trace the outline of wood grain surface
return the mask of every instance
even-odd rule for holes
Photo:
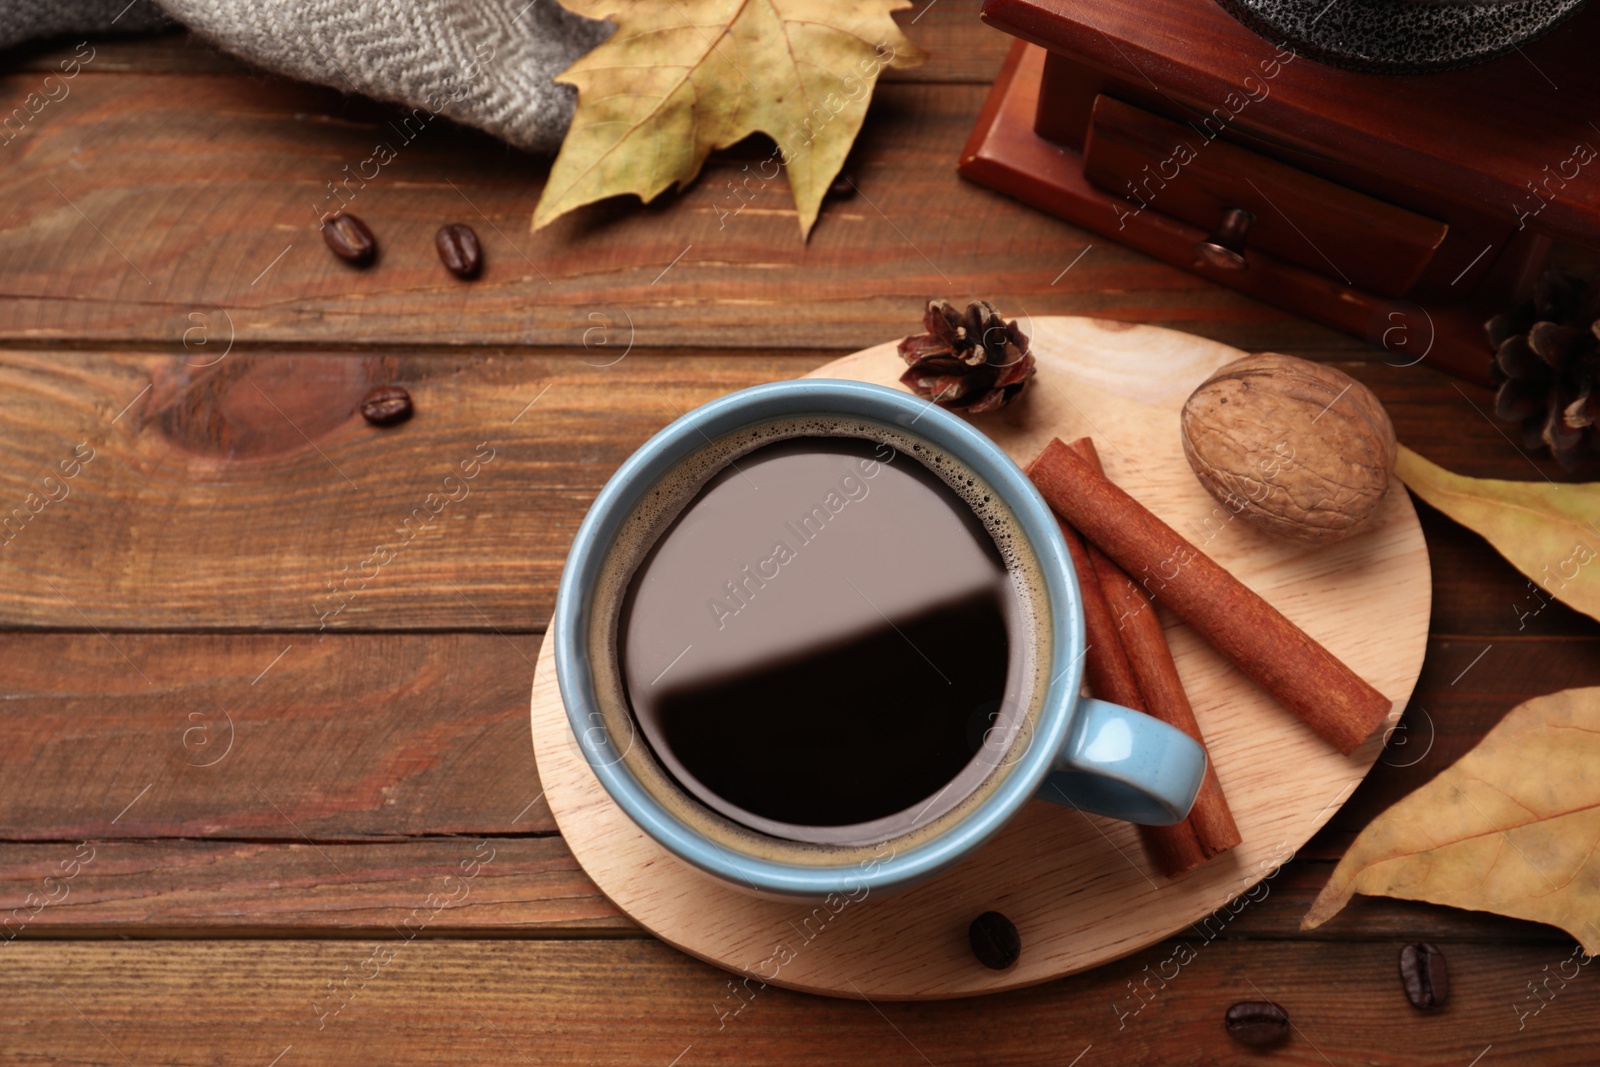
[[[419,936],[442,938],[619,937],[652,938],[593,885],[559,836],[525,837],[485,834],[368,843],[161,839],[91,841],[92,859],[64,896],[13,928],[19,941],[41,939],[386,938],[409,920]],[[1333,860],[1310,858],[1323,850],[1316,839],[1243,906],[1200,929],[1231,941],[1434,939],[1499,943],[1509,940],[1567,945],[1563,932],[1540,924],[1400,900],[1359,897],[1327,925],[1303,934],[1298,924],[1333,869]],[[29,907],[28,893],[49,895],[42,885],[80,845],[74,842],[0,843],[0,916]],[[431,893],[445,901],[459,891],[460,863],[487,857],[468,897],[427,916],[415,915]]]
[[[0,229],[5,235],[8,298],[0,308],[0,341],[141,340],[177,346],[204,315],[217,333],[252,342],[580,346],[597,326],[646,346],[856,349],[878,339],[882,322],[915,317],[929,295],[1004,291],[1031,313],[1083,313],[1149,320],[1151,308],[1124,295],[1130,288],[1152,293],[1163,321],[1209,327],[1248,347],[1272,345],[1287,319],[1153,264],[953,177],[954,160],[984,94],[982,86],[897,83],[881,87],[859,144],[858,196],[829,205],[807,245],[800,242],[789,188],[759,178],[759,145],[723,155],[689,190],[643,208],[610,201],[527,232],[547,164],[493,148],[486,136],[438,123],[406,141],[393,125],[394,109],[343,102],[329,90],[286,84],[269,93],[240,76],[129,74],[113,79],[80,75],[58,113],[46,110],[14,144],[0,180]],[[360,272],[329,255],[316,229],[320,213],[343,203],[369,223],[380,245],[376,266]],[[465,221],[482,231],[483,277],[469,287],[441,269],[430,243],[443,221]],[[396,157],[368,182],[359,176],[375,142],[390,145]],[[0,101],[27,94],[39,74],[0,77]],[[1052,283],[1091,242],[1071,288]],[[161,233],[159,247],[141,243],[142,232]],[[463,154],[482,161],[464,170]]]
[[[235,354],[212,367],[199,356],[0,351],[0,443],[10,461],[0,468],[0,516],[10,515],[84,443],[95,455],[38,513],[15,516],[0,554],[0,625],[80,629],[467,630],[540,632],[548,621],[564,552],[593,495],[632,450],[682,412],[734,389],[808,373],[827,361],[823,352],[776,355],[744,348],[712,356],[661,350],[635,351],[613,365],[609,354],[562,351],[515,356],[442,354],[360,359],[338,354]],[[1549,459],[1531,460],[1510,447],[1487,417],[1491,395],[1422,367],[1398,368],[1377,362],[1339,364],[1378,391],[1404,442],[1449,469],[1479,476],[1568,478]],[[1473,633],[1517,619],[1510,607],[1530,592],[1484,545],[1440,517],[1424,518],[1441,560],[1435,633]],[[409,389],[418,414],[401,427],[383,431],[367,425],[355,411],[367,381],[381,379]],[[461,498],[430,514],[427,500],[484,445],[495,451]],[[1587,632],[1569,610],[1556,604],[1537,617],[1541,632]],[[876,340],[915,328],[915,319],[899,319]],[[384,546],[393,552],[387,564],[368,562]],[[251,532],[249,553],[240,553],[242,529]]]
[[[293,343],[580,347],[603,332],[644,346],[832,348],[834,355],[877,341],[886,322],[913,321],[930,294],[964,298],[1005,291],[1017,307],[1036,314],[1083,314],[1184,326],[1249,349],[1309,342],[1322,352],[1361,353],[1360,343],[1302,323],[954,178],[955,161],[987,89],[953,68],[954,82],[888,83],[880,89],[849,167],[861,195],[829,204],[808,244],[800,244],[788,188],[759,178],[757,163],[770,151],[755,141],[717,156],[693,187],[644,209],[620,200],[585,209],[532,235],[527,228],[548,164],[442,120],[404,136],[396,109],[257,74],[142,70],[96,75],[93,61],[11,144],[0,178],[0,229],[7,268],[0,341],[195,343],[202,316],[213,340]],[[315,228],[321,210],[345,202],[372,226],[381,247],[377,266],[357,272],[328,255]],[[468,287],[445,274],[431,252],[431,235],[443,220],[479,227],[487,260],[482,280]],[[957,52],[990,50],[1003,35],[976,24],[975,7],[944,0],[919,23],[957,9],[962,40],[928,65],[935,77]],[[45,75],[30,69],[0,74],[0,101],[25,99]],[[391,146],[396,158],[371,175],[374,141]]]
[[[606,204],[537,239],[525,231],[547,164],[440,121],[418,136],[353,202],[386,247],[372,272],[345,270],[317,244],[312,204],[369,154],[395,110],[250,70],[185,36],[93,41],[98,58],[0,154],[0,512],[10,516],[85,441],[97,455],[0,550],[0,914],[31,917],[0,949],[0,1064],[336,1064],[486,1059],[542,1063],[850,1062],[1234,1064],[1588,1062],[1600,1017],[1590,969],[1562,985],[1572,943],[1548,927],[1402,901],[1362,899],[1312,935],[1296,924],[1350,839],[1372,816],[1449,765],[1521,699],[1600,680],[1600,624],[1555,604],[1517,625],[1526,582],[1479,539],[1418,504],[1434,568],[1434,628],[1405,729],[1338,813],[1249,905],[1170,982],[1176,941],[1035,990],[935,1005],[850,1003],[769,989],[738,995],[721,972],[652,940],[598,893],[554,832],[526,739],[527,694],[570,532],[607,476],[636,445],[688,407],[745,384],[804,374],[848,351],[914,330],[925,298],[996,298],[1010,314],[1086,314],[1176,327],[1237,346],[1333,360],[1379,392],[1406,443],[1455,471],[1506,478],[1567,477],[1541,456],[1525,457],[1487,418],[1489,394],[1205,283],[958,180],[953,165],[1009,40],[977,23],[977,0],[920,1],[900,19],[935,59],[882,92],[850,165],[865,196],[828,204],[810,246],[798,245],[787,188],[768,185],[736,216],[728,187],[763,146],[720,153],[695,188],[652,207]],[[336,615],[323,619],[315,607],[482,441],[504,444],[476,480]],[[1399,945],[1423,937],[1443,947],[1457,998],[1439,1015],[1413,1012],[1394,974]],[[1270,1055],[1233,1045],[1221,1029],[1227,1005],[1264,994],[1284,1004],[1301,1031]],[[462,218],[480,230],[490,271],[470,288],[443,276],[426,241],[435,226]],[[10,113],[75,46],[71,38],[0,54],[0,113]],[[367,376],[406,385],[419,403],[413,422],[380,434],[353,417],[352,391]],[[396,948],[394,962],[320,1029],[312,1008],[379,948]],[[85,842],[95,853],[61,900],[33,913],[49,876]],[[496,851],[459,901],[461,867],[483,843]],[[235,746],[211,768],[227,719],[234,716]]]
[[[1275,1062],[1353,1067],[1374,1062],[1461,1067],[1483,1053],[1516,1063],[1588,1064],[1600,982],[1571,962],[1567,945],[1441,943],[1453,970],[1450,1008],[1431,1017],[1412,1010],[1400,991],[1394,942],[1207,943],[1197,934],[1089,973],[1001,996],[918,1004],[850,1001],[730,983],[727,974],[654,941],[182,942],[12,945],[6,952],[7,1009],[0,1033],[12,1062],[182,1063],[362,1063],[433,1064],[479,1057],[493,1062],[639,1064],[712,1063],[1008,1065],[1138,1063],[1217,1067]],[[1285,1047],[1267,1054],[1225,1036],[1221,1018],[1228,1003],[1269,998],[1284,1006],[1295,1026]],[[1534,997],[1527,987],[1563,970],[1577,978]]]
[[[879,76],[886,81],[920,81],[979,84],[992,79],[1009,45],[1010,38],[975,26],[977,4],[966,0],[944,0],[931,4],[923,2],[893,15],[911,41],[934,57],[931,62],[909,69],[887,69]],[[132,38],[95,40],[99,53],[88,70],[98,73],[177,72],[252,74],[261,78],[273,77],[207,44],[203,39],[178,29],[172,33]],[[72,56],[81,33],[38,42],[16,48],[6,69],[43,72],[54,70],[60,61]]]
[[[96,840],[80,852],[77,843],[0,844],[0,916],[22,908],[27,925],[11,927],[27,938],[339,937],[383,937],[408,928],[418,936],[528,937],[556,931],[563,936],[637,936],[637,927],[593,886],[559,836],[511,837],[483,834],[365,843],[294,841]],[[40,894],[45,879],[62,876],[61,860],[76,856],[82,870],[61,889],[51,882],[41,895],[58,898],[32,916],[27,894]],[[467,893],[462,895],[465,873],[476,870]]]
[[[0,817],[7,839],[37,841],[153,837],[341,841],[461,834],[550,833],[554,828],[527,750],[525,704],[538,637],[497,635],[135,635],[92,631],[73,635],[7,634],[5,639],[5,732]]]

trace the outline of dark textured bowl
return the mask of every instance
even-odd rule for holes
[[[1299,54],[1335,67],[1374,73],[1409,74],[1433,72],[1471,65],[1504,55],[1550,31],[1582,7],[1588,0],[1513,0],[1509,2],[1417,2],[1413,0],[1217,0],[1222,8],[1256,33],[1274,44],[1285,44]]]

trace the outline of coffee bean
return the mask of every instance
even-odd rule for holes
[[[452,223],[439,228],[435,241],[440,259],[450,272],[463,279],[475,278],[481,269],[482,258],[479,240],[474,230],[466,224]]]
[[[375,240],[369,228],[356,216],[341,212],[324,220],[322,230],[325,241],[330,249],[341,258],[357,266],[366,266],[373,261],[377,248]]]
[[[1233,1038],[1246,1045],[1254,1047],[1265,1047],[1285,1041],[1289,1032],[1289,1020],[1285,1011],[1278,1005],[1265,1001],[1248,1001],[1234,1004],[1227,1011],[1225,1018],[1226,1029]]]
[[[984,966],[997,970],[1003,970],[1014,964],[1020,956],[1020,936],[1014,924],[1003,914],[990,910],[978,916],[969,926],[969,942],[975,956]]]
[[[851,175],[840,173],[829,186],[825,194],[826,199],[839,200],[848,199],[856,195],[858,191]]]
[[[380,386],[370,391],[361,403],[361,412],[369,423],[380,426],[394,425],[411,417],[413,410],[411,398],[406,390],[397,386]]]
[[[1448,972],[1444,956],[1437,947],[1429,943],[1414,943],[1403,946],[1399,959],[1400,972],[1404,989],[1411,1004],[1418,1009],[1427,1010],[1442,1006],[1447,1002],[1449,993]]]

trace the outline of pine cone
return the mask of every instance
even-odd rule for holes
[[[1600,375],[1600,279],[1587,280],[1559,268],[1549,268],[1538,281],[1532,302],[1496,316],[1484,325],[1491,346],[1495,349],[1494,372],[1500,383],[1494,404],[1498,418],[1521,423],[1525,447],[1548,446],[1552,455],[1565,469],[1572,470],[1585,450],[1600,451],[1600,434],[1593,428],[1600,417],[1600,390],[1595,389]]]
[[[1014,321],[1006,322],[988,302],[972,303],[963,314],[941,299],[928,302],[924,320],[926,333],[904,338],[898,351],[909,367],[899,380],[919,395],[952,410],[976,414],[1007,405],[1021,394],[1034,373],[1035,361],[1029,349],[1029,339]]]

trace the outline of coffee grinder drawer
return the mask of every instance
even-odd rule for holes
[[[1102,94],[1095,100],[1084,148],[1084,177],[1093,185],[1116,197],[1119,228],[1143,212],[1156,212],[1207,230],[1213,237],[1197,246],[1196,255],[1214,266],[1247,271],[1251,248],[1376,294],[1393,297],[1406,293],[1422,274],[1448,232],[1448,225],[1371,197],[1221,139],[1222,124],[1205,120],[1190,124],[1177,123]]]

